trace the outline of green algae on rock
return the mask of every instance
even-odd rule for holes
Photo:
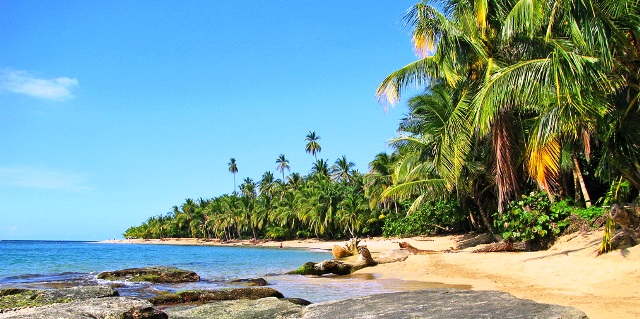
[[[97,278],[107,280],[122,280],[136,282],[169,283],[192,282],[199,282],[201,277],[194,272],[173,267],[163,266],[157,266],[155,267],[133,268],[104,272],[100,273]]]

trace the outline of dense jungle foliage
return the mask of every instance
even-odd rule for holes
[[[382,103],[396,103],[407,86],[424,87],[424,92],[410,99],[406,116],[400,123],[391,154],[381,153],[372,160],[366,173],[353,172],[354,165],[343,156],[330,168],[326,159],[318,159],[320,137],[310,131],[306,151],[315,157],[314,169],[305,176],[295,173],[285,176],[290,167],[283,154],[276,161],[282,180],[267,171],[257,183],[247,177],[236,192],[211,199],[187,200],[168,214],[155,216],[125,232],[126,237],[275,238],[317,237],[336,238],[359,236],[405,236],[446,231],[489,230],[511,240],[534,241],[552,237],[570,229],[571,224],[593,225],[611,203],[631,201],[638,197],[640,186],[640,110],[638,106],[640,87],[640,3],[636,0],[604,0],[582,1],[558,0],[444,0],[419,2],[406,12],[405,21],[412,34],[418,60],[394,72],[382,81],[376,93]],[[235,159],[231,159],[228,170],[235,175],[239,171]]]

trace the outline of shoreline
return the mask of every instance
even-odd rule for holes
[[[431,287],[468,287],[473,290],[494,290],[506,292],[520,298],[578,308],[583,311],[591,318],[640,318],[640,301],[637,297],[640,292],[640,245],[612,252],[596,257],[596,252],[601,239],[602,230],[594,230],[584,234],[576,233],[560,237],[549,250],[533,252],[472,253],[473,247],[451,253],[442,253],[427,255],[412,255],[405,261],[361,269],[356,274],[360,276],[370,276],[384,285],[403,290],[412,290]],[[185,239],[144,240],[136,239],[105,240],[98,243],[239,246],[273,247],[296,248],[330,250],[334,244],[342,246],[345,241],[321,241],[316,239],[279,241],[269,241],[255,244],[248,240],[226,242]],[[396,239],[372,238],[361,239],[360,245],[366,245],[374,256],[398,248],[398,242],[405,241],[420,249],[445,250],[456,246],[456,242],[462,235],[419,237]]]

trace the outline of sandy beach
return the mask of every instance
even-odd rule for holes
[[[545,251],[529,252],[472,253],[473,247],[451,253],[442,253],[426,255],[413,255],[403,262],[380,265],[359,270],[356,274],[396,285],[400,281],[407,290],[428,286],[437,287],[441,286],[467,288],[475,290],[496,290],[511,293],[517,297],[541,302],[575,307],[583,311],[591,318],[640,318],[640,266],[640,246],[616,251],[596,257],[596,251],[600,242],[602,231],[597,230],[584,234],[577,233],[561,237],[551,249]],[[360,245],[366,245],[375,256],[398,248],[398,242],[405,241],[420,249],[445,250],[455,246],[462,235],[419,237],[396,239],[375,238],[362,240]],[[221,242],[190,239],[130,240],[106,240],[104,243],[131,243],[189,245],[255,245],[249,241]],[[344,241],[331,242],[314,240],[292,240],[288,241],[270,241],[256,244],[262,246],[290,248],[329,249],[335,244],[343,245]]]

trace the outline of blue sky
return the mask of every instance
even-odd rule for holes
[[[415,60],[408,29],[404,27],[402,16],[415,1],[337,1],[333,3],[304,1],[58,1],[0,0],[0,197],[0,239],[97,240],[121,237],[128,226],[138,225],[151,216],[165,213],[188,198],[211,198],[233,191],[233,177],[228,170],[229,158],[237,158],[239,182],[247,176],[257,181],[267,169],[275,173],[278,154],[285,154],[293,172],[308,174],[314,158],[305,152],[305,135],[314,130],[320,137],[321,157],[332,163],[343,154],[363,173],[375,155],[385,150],[406,110],[403,102],[388,111],[376,100],[375,89],[387,74]]]

